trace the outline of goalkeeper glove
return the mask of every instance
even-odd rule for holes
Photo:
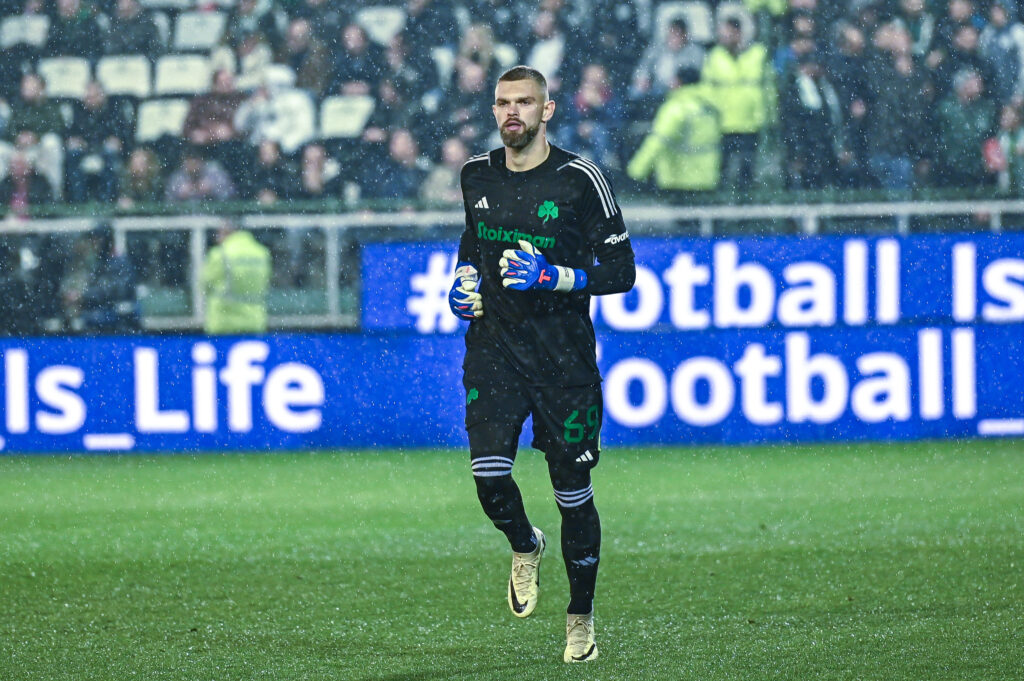
[[[470,321],[483,315],[482,295],[476,290],[479,279],[479,273],[471,263],[459,263],[455,271],[455,280],[449,294],[449,304],[453,313],[461,319]]]
[[[520,248],[506,250],[499,262],[504,287],[519,290],[537,289],[542,290],[567,292],[584,288],[587,283],[587,275],[583,270],[553,265],[549,264],[544,256],[530,243],[524,240],[519,240]]]

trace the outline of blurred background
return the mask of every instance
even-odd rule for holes
[[[633,0],[418,0],[371,4],[334,0],[3,0],[0,4],[0,255],[3,269],[0,331],[13,335],[202,328],[204,316],[203,262],[226,216],[270,251],[271,271],[266,298],[269,328],[358,328],[361,243],[399,239],[455,238],[461,227],[458,169],[469,156],[499,145],[490,112],[493,84],[503,69],[522,62],[546,72],[558,110],[548,133],[554,142],[599,162],[612,180],[633,234],[894,233],[1012,229],[1023,182],[1024,26],[1014,0],[748,0],[741,2]]]

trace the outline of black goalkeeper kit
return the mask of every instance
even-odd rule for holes
[[[506,168],[504,147],[473,158],[464,166],[461,177],[467,224],[459,246],[459,262],[472,264],[479,272],[484,316],[473,321],[466,335],[466,354],[463,366],[467,410],[466,421],[477,493],[487,515],[508,537],[514,550],[524,552],[533,549],[534,536],[511,472],[522,427],[527,416],[533,416],[534,446],[545,453],[556,499],[563,518],[562,543],[570,584],[570,614],[585,614],[591,610],[600,546],[600,525],[594,503],[589,471],[598,461],[603,408],[594,331],[590,316],[590,296],[629,291],[635,278],[634,257],[627,230],[608,181],[594,163],[551,145],[547,160],[531,170],[515,172]],[[587,285],[571,292],[504,289],[499,262],[507,249],[522,250],[521,241],[529,242],[550,264],[584,271]]]

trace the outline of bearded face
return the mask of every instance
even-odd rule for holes
[[[539,121],[533,125],[528,125],[517,119],[510,119],[501,127],[500,134],[503,144],[511,149],[520,150],[526,147],[531,143],[538,133],[540,129],[540,123]]]
[[[529,146],[538,135],[543,124],[553,111],[554,104],[546,101],[546,94],[536,82],[528,80],[502,81],[497,84],[493,109],[503,144],[512,150],[522,150]]]

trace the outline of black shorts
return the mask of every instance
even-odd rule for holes
[[[582,386],[532,386],[502,358],[491,352],[475,349],[466,356],[463,381],[466,392],[466,424],[472,458],[488,455],[514,459],[523,425],[529,415],[533,420],[533,447],[544,452],[550,467],[565,466],[579,471],[591,469],[598,462],[603,411],[603,403],[600,383]]]

